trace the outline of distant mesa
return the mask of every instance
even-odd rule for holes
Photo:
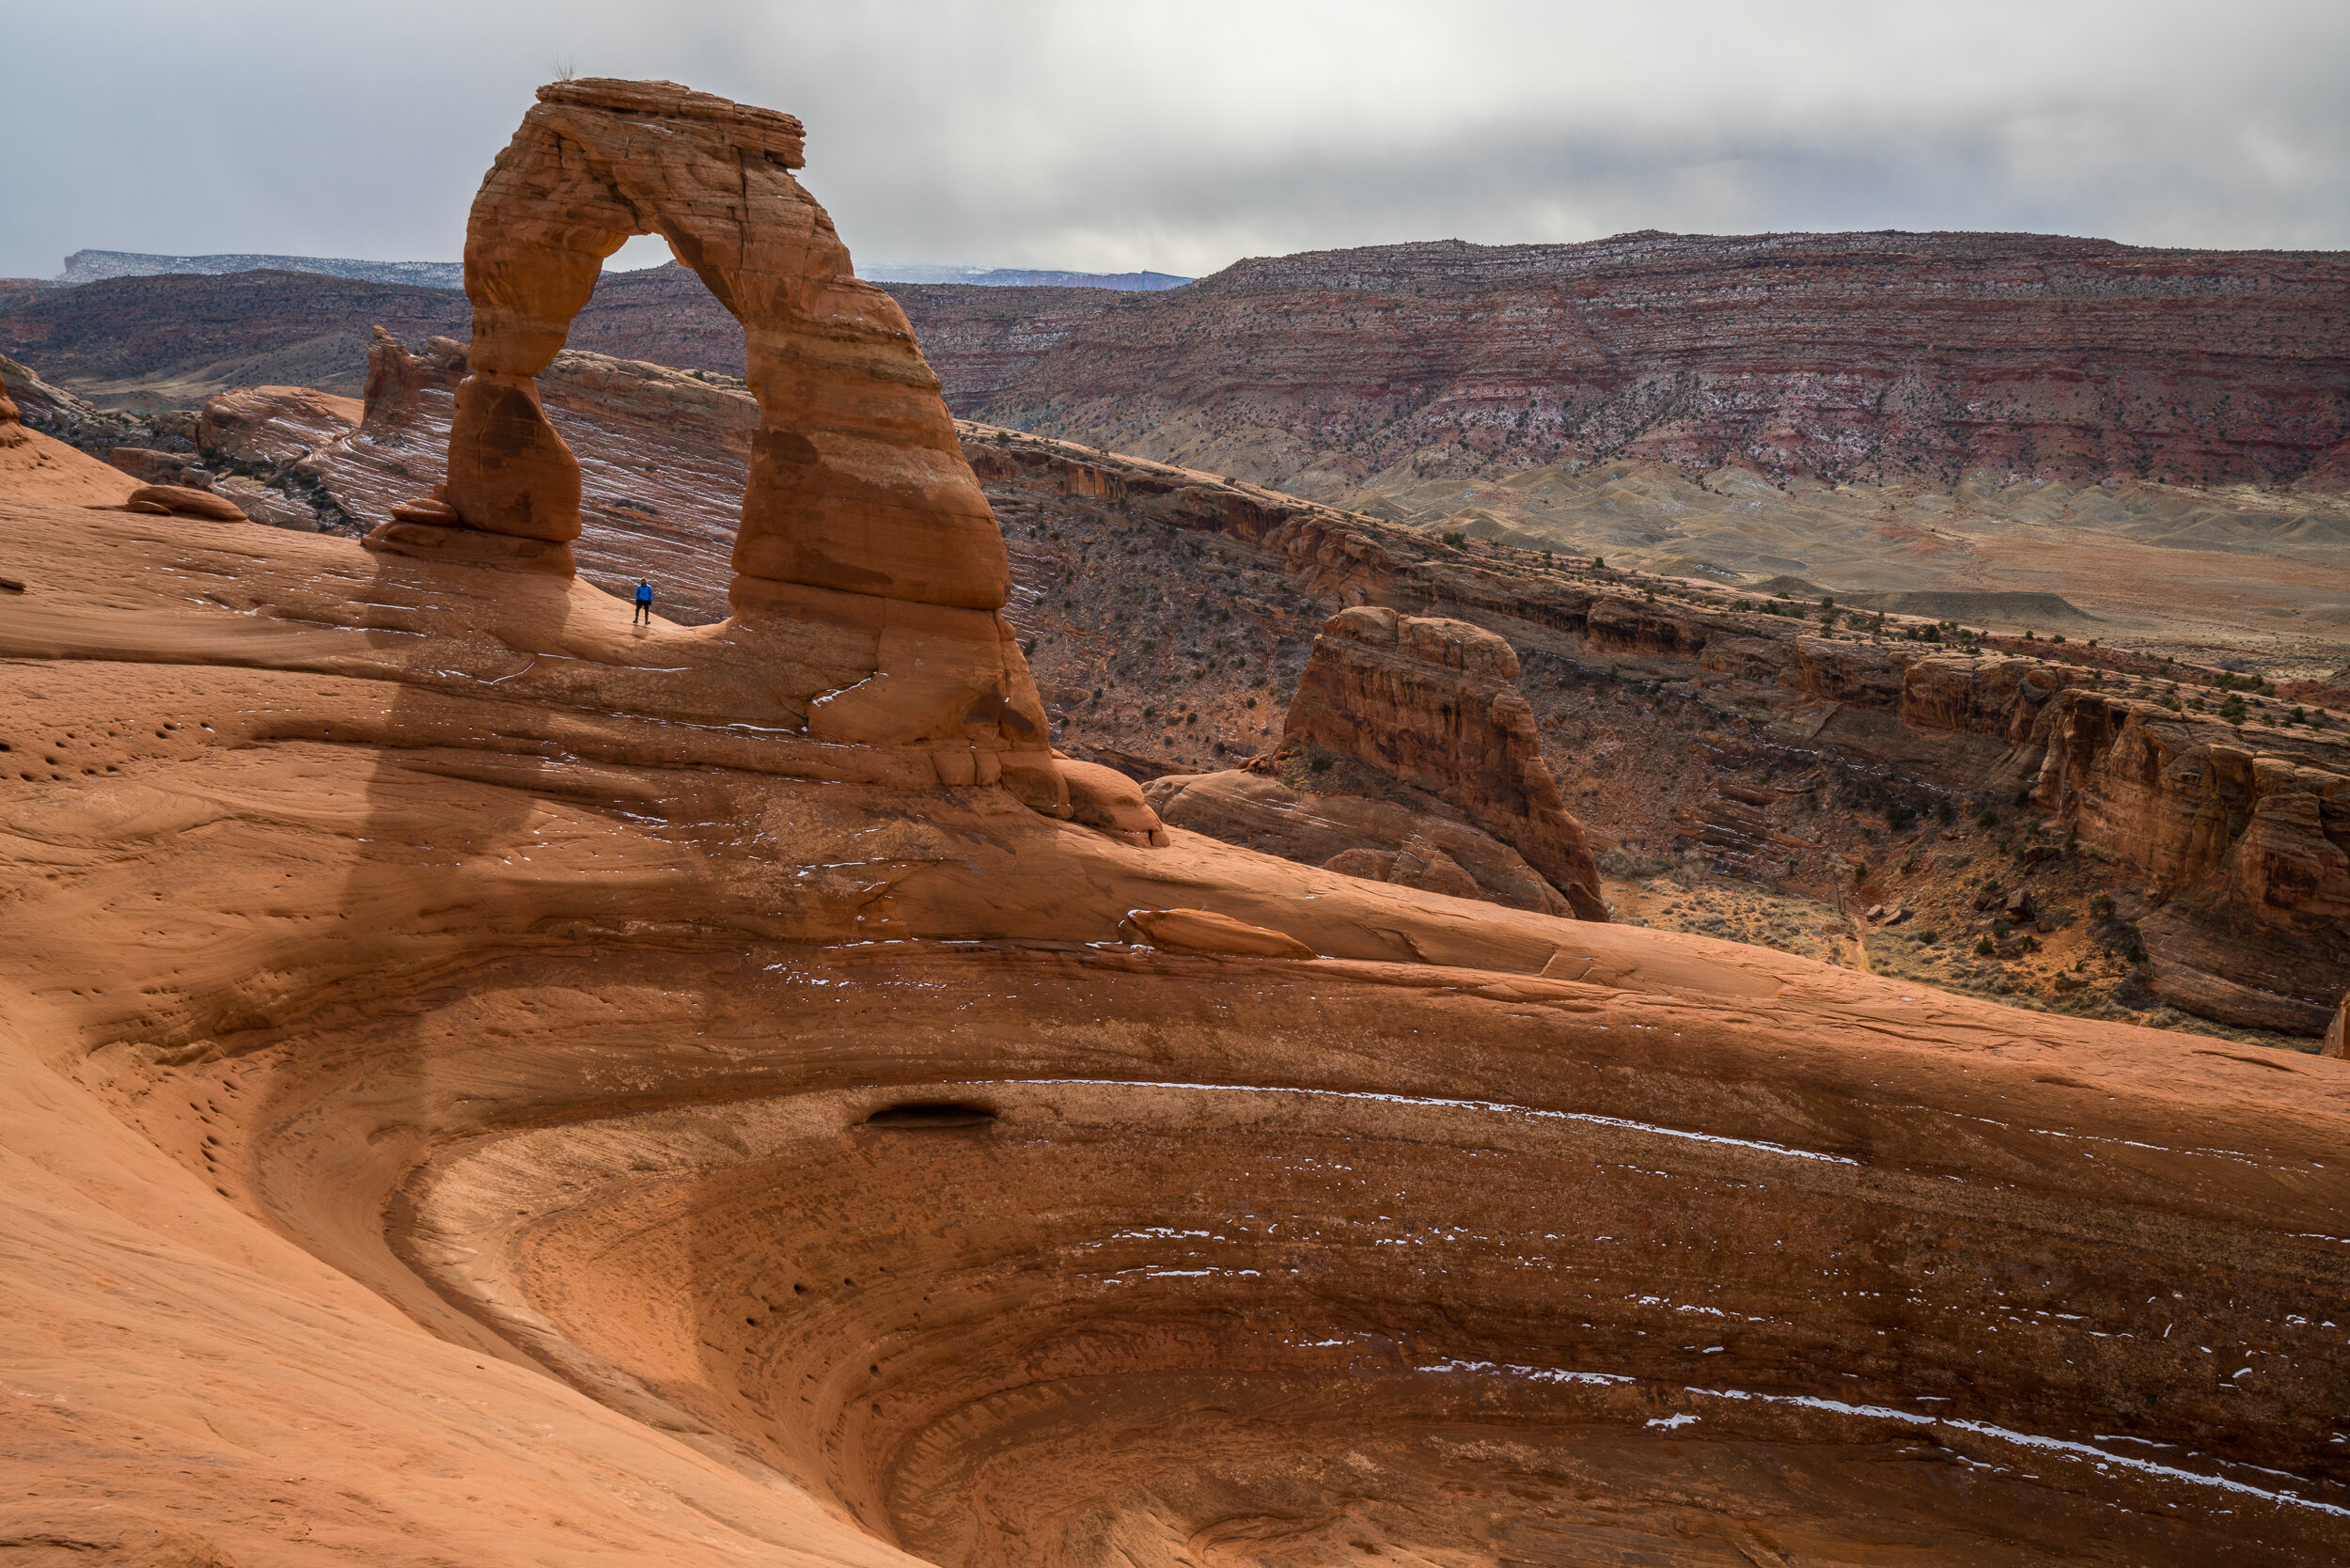
[[[1057,287],[1131,291],[1164,291],[1193,283],[1193,278],[1147,271],[1129,273],[1099,273],[1026,269],[993,269],[929,264],[883,264],[867,268],[862,274],[874,282],[915,284],[960,284],[985,287]]]
[[[393,261],[244,253],[179,256],[83,249],[68,257],[55,284],[70,287],[115,278],[166,275],[218,275],[259,270],[291,271],[364,281],[460,290],[463,288],[463,269],[461,261]],[[1183,287],[1195,279],[1154,272],[1100,273],[1043,269],[1010,269],[915,263],[870,268],[866,275],[872,281],[926,284],[962,284],[987,287],[1065,287],[1133,291],[1159,291]]]
[[[228,254],[185,257],[84,249],[65,258],[65,270],[55,281],[64,286],[76,286],[120,277],[165,275],[217,275],[261,270],[274,270],[314,274],[362,281],[461,290],[463,285],[462,263],[454,261],[387,261],[250,254]]]

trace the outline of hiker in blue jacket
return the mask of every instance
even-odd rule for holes
[[[632,623],[650,625],[653,590],[649,581],[640,580],[634,590],[634,613]]]

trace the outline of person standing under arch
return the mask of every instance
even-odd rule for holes
[[[640,580],[634,590],[634,611],[632,623],[650,626],[653,598],[653,590],[649,581]]]

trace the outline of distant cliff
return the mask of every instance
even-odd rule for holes
[[[290,271],[362,281],[462,290],[464,282],[462,261],[391,261],[250,254],[226,254],[188,257],[84,249],[65,258],[65,269],[56,281],[61,285],[75,286],[119,277],[164,275],[220,275],[258,270]]]
[[[1640,233],[1586,244],[1483,247],[1451,241],[1246,260],[1172,293],[1062,297],[1060,292],[896,288],[958,415],[1335,494],[1386,471],[1485,473],[1611,457],[1667,462],[1702,472],[1729,463],[1838,479],[1944,482],[1973,471],[2080,480],[2115,476],[2183,482],[2350,483],[2350,254],[2159,250],[2046,236],[1892,233],[1715,237]]]

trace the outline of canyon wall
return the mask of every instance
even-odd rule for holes
[[[2046,236],[1892,233],[1721,237],[1638,233],[1580,245],[1476,246],[1451,241],[1250,259],[1167,294],[1104,297],[1079,319],[1069,303],[978,289],[898,290],[960,415],[1335,494],[1386,471],[1469,474],[1611,458],[1869,479],[1946,482],[1970,471],[2077,479],[2120,476],[2184,482],[2341,483],[2350,429],[2350,259],[2339,254],[2158,250]]]
[[[1712,777],[1714,798],[1681,831],[1718,862],[1768,881],[1784,872],[1790,851],[1816,855],[1821,846],[1793,833],[1757,771],[1822,761],[1866,797],[1921,810],[2010,808],[2019,796],[2105,861],[2143,942],[2152,991],[2184,1011],[2252,1028],[2322,1035],[2350,980],[2350,735],[2338,717],[2290,725],[2277,703],[2255,708],[2242,726],[2170,706],[2177,692],[2088,663],[1920,640],[1933,622],[1888,616],[1882,635],[1830,634],[1808,618],[1745,608],[1715,587],[1552,564],[1523,550],[1445,547],[1414,531],[1252,485],[1042,438],[965,426],[965,447],[992,495],[1048,495],[1189,534],[1220,536],[1279,559],[1299,587],[1327,601],[1465,620],[1502,635],[1520,655],[1578,679],[1629,682],[1689,714],[1684,768]]]
[[[1488,474],[1606,459],[1943,484],[1963,475],[2350,486],[2350,259],[2338,254],[2161,250],[2048,236],[1887,233],[1723,237],[1639,233],[1577,245],[1474,246],[1451,241],[1251,259],[1167,292],[891,284],[957,415],[1243,475],[1332,498],[1378,477]],[[0,299],[0,348],[80,391],[297,382],[355,393],[369,325],[384,321],[406,338],[463,332],[464,306],[452,294],[281,272],[125,279]],[[572,326],[573,348],[740,376],[745,366],[742,328],[682,266],[603,275]]]

